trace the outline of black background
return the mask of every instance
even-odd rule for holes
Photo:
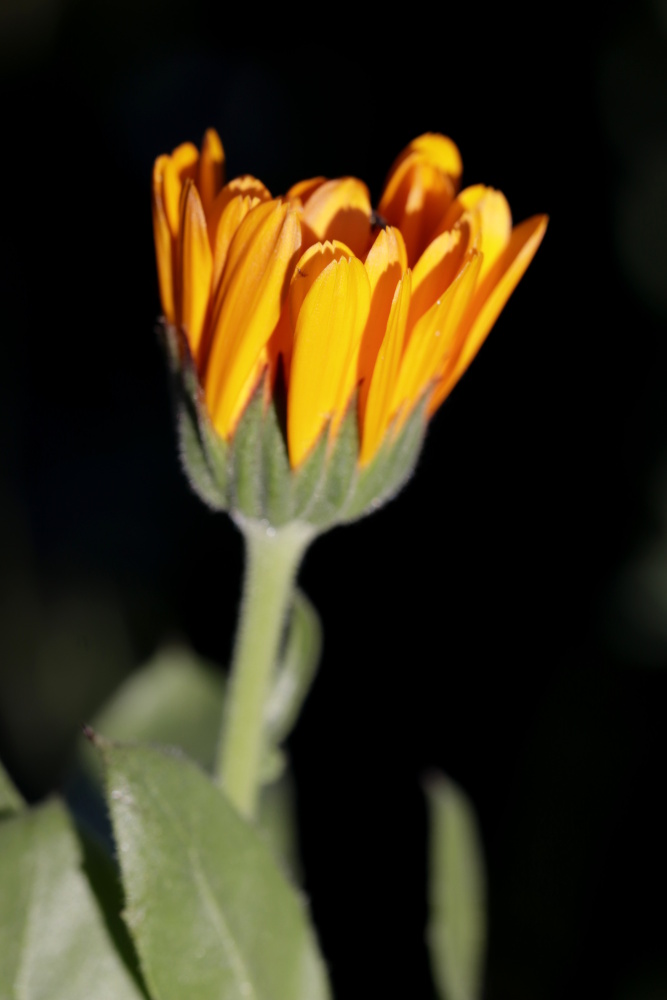
[[[486,997],[506,1000],[599,997],[646,1000],[667,996],[667,959],[664,952],[664,703],[667,653],[666,413],[667,15],[664,2],[424,12],[409,10],[368,32],[353,8],[293,8],[265,15],[192,2],[4,0],[0,20],[3,141],[0,543],[0,753],[25,795],[36,801],[61,784],[80,726],[126,674],[175,636],[222,666],[229,656],[242,563],[241,541],[228,519],[210,514],[190,493],[177,464],[165,366],[154,330],[158,308],[148,186],[153,157],[215,125],[224,141],[230,176],[252,171],[276,194],[308,175],[360,175],[377,201],[387,169],[404,144],[423,131],[445,131],[462,149],[465,183],[485,182],[506,192],[516,221],[546,211],[551,220],[543,245],[474,365],[434,419],[416,475],[398,499],[374,516],[318,539],[305,560],[300,581],[322,616],[326,642],[321,672],[290,744],[298,791],[306,886],[337,996],[431,996],[424,937],[426,816],[422,784],[431,769],[442,769],[469,791],[479,815],[489,874],[490,932]],[[259,23],[272,37],[270,46],[254,37]]]

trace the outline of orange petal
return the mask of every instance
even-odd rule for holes
[[[390,179],[401,163],[414,153],[418,153],[422,159],[436,167],[443,173],[449,176],[456,185],[462,173],[462,159],[457,146],[449,137],[436,133],[425,133],[411,141],[408,145],[396,159],[390,171]]]
[[[368,320],[362,338],[360,349],[358,367],[358,375],[360,382],[359,408],[362,420],[370,385],[370,381],[381,344],[386,335],[387,323],[398,284],[407,266],[407,256],[403,239],[399,230],[391,227],[379,231],[365,261],[371,292],[371,302]]]
[[[268,343],[265,351],[266,359],[266,367],[270,368],[271,380],[271,386],[278,371],[281,357],[285,383],[288,384],[292,353],[292,339],[293,329],[290,319],[289,298],[285,299],[278,322]]]
[[[152,212],[154,236],[160,297],[163,311],[166,319],[172,324],[176,322],[174,294],[173,269],[174,265],[173,238],[169,225],[163,199],[163,175],[165,166],[169,158],[165,154],[157,158],[154,165],[152,177]]]
[[[355,258],[342,258],[331,262],[320,274],[309,290],[299,311],[294,336],[294,348],[288,393],[287,431],[291,464],[295,468],[304,459],[329,419],[334,426],[342,419],[356,380],[356,358],[370,303],[370,288],[364,265]]]
[[[453,182],[449,176],[422,158],[419,153],[415,152],[404,159],[390,179],[380,200],[378,211],[388,222],[399,227],[406,242],[409,263],[413,264],[425,248],[453,198],[455,191]]]
[[[420,319],[412,332],[404,353],[392,400],[391,413],[400,412],[399,427],[403,423],[412,408],[420,399],[430,384],[434,384],[448,358],[458,352],[461,336],[461,321],[473,293],[481,264],[481,256],[477,250],[470,250],[459,272],[444,294]]]
[[[199,153],[196,147],[191,143],[184,143],[177,147],[165,163],[163,171],[163,199],[167,218],[172,235],[176,236],[180,219],[180,203],[183,183],[187,179],[195,179],[199,157]]]
[[[238,195],[227,202],[214,230],[209,226],[209,235],[213,248],[213,260],[212,295],[216,295],[218,287],[225,265],[230,244],[238,228],[243,220],[248,214],[260,201],[257,197],[253,197],[249,195]]]
[[[459,193],[449,206],[435,233],[436,236],[445,231],[452,229],[454,225],[466,211],[470,211],[474,209],[484,196],[487,190],[486,186],[482,184],[476,184],[468,187]]]
[[[458,355],[436,390],[433,400],[434,408],[442,401],[465,371],[475,356],[517,284],[525,272],[540,244],[546,230],[548,216],[539,215],[526,220],[514,229],[507,247],[476,290],[463,324],[465,337]]]
[[[335,180],[327,181],[319,185],[305,202],[302,214],[303,220],[322,242],[335,239],[347,244],[358,257],[364,257],[372,239],[370,218],[371,208],[369,191],[365,184],[352,176]]]
[[[214,129],[208,129],[205,134],[202,146],[199,164],[197,185],[205,215],[209,216],[214,200],[222,187],[224,182],[225,153],[219,135]]]
[[[293,334],[301,307],[306,295],[321,272],[333,261],[354,256],[348,247],[337,241],[322,243],[317,242],[308,248],[302,255],[295,266],[290,283],[288,299],[277,330],[272,342],[272,361],[276,360],[277,353],[282,354],[285,374],[289,378],[293,348]]]
[[[462,169],[462,161],[457,147],[448,137],[433,133],[427,133],[414,139],[396,159],[390,171],[378,208],[379,213],[403,232],[408,250],[409,263],[413,265],[433,235],[457,190]]]
[[[393,227],[389,226],[379,230],[366,257],[365,264],[371,287],[373,293],[378,284],[382,282],[387,269],[398,263],[403,272],[408,266],[406,247],[400,230]]]
[[[396,286],[384,336],[370,381],[366,405],[363,413],[362,447],[360,457],[361,466],[367,464],[372,458],[382,443],[389,424],[393,415],[390,408],[404,346],[407,327],[411,290],[411,272],[408,270]]]
[[[455,220],[466,217],[475,219],[474,225],[477,232],[477,244],[484,256],[479,280],[481,283],[509,242],[512,230],[512,221],[510,207],[505,197],[501,192],[483,185],[475,185],[460,192],[448,211],[445,219],[439,229],[451,228]]]
[[[491,188],[487,188],[485,194],[475,207],[479,219],[480,231],[479,248],[483,255],[483,262],[478,280],[481,284],[509,243],[512,232],[512,222],[510,208],[504,195],[500,192]]]
[[[300,246],[301,232],[297,216],[292,206],[277,201],[257,204],[241,222],[230,244],[225,267],[216,298],[210,351],[205,378],[205,394],[214,425],[225,438],[229,436],[246,401],[244,387],[261,351],[269,341],[278,322],[287,291],[288,283]]]
[[[305,180],[297,183],[290,188],[286,195],[286,199],[293,201],[298,201],[303,205],[315,191],[326,181],[326,177],[317,177]]]
[[[295,329],[300,309],[307,294],[315,281],[326,267],[333,261],[354,256],[349,247],[338,241],[328,242],[322,243],[317,243],[307,249],[302,255],[296,265],[290,282],[289,297],[289,312],[292,329]]]
[[[181,258],[182,277],[181,282],[182,294],[181,323],[187,335],[191,351],[196,361],[200,361],[200,346],[210,300],[211,282],[213,264],[203,208],[197,189],[192,181],[186,181],[183,189],[181,235],[182,233]]]
[[[215,237],[221,216],[229,203],[239,196],[246,196],[261,201],[271,201],[271,194],[263,183],[251,175],[244,175],[232,180],[219,191],[207,216],[212,248],[215,249]]]
[[[415,265],[413,275],[412,294],[408,326],[411,330],[423,314],[432,307],[436,300],[443,295],[460,269],[465,254],[468,248],[468,229],[457,226],[453,230],[443,233],[430,243]]]

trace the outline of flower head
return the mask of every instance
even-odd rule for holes
[[[282,197],[274,198],[260,181],[248,175],[225,182],[225,157],[218,134],[207,131],[200,152],[189,142],[156,160],[153,175],[153,215],[160,293],[167,328],[185,339],[200,388],[199,419],[209,419],[219,441],[232,450],[242,420],[261,385],[264,412],[271,402],[277,380],[283,388],[287,409],[281,430],[286,443],[286,462],[293,474],[299,473],[323,444],[328,452],[336,448],[345,420],[352,421],[357,436],[353,477],[369,480],[371,468],[391,449],[412,422],[421,430],[470,364],[535,253],[546,229],[546,216],[538,215],[513,228],[509,206],[502,193],[479,184],[460,190],[461,158],[456,145],[443,135],[428,134],[418,137],[395,159],[375,212],[366,185],[356,178],[313,178],[296,184]]]

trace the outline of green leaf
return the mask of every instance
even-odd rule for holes
[[[129,677],[91,722],[92,729],[107,738],[121,742],[139,742],[178,747],[208,770],[213,768],[222,711],[223,674],[186,647],[174,645],[160,651],[143,667]],[[99,778],[99,756],[87,743],[83,743],[82,750],[87,772],[93,769]]]
[[[190,761],[154,749],[103,744],[101,748],[107,768],[108,797],[125,890],[127,919],[153,1000],[324,1000],[329,994],[325,972],[302,899],[282,874],[261,834],[251,824],[243,820],[212,781]]]
[[[222,712],[224,687],[222,672],[184,646],[172,645],[160,651],[143,667],[131,675],[91,721],[91,730],[112,741],[149,744],[164,747],[177,747],[211,774],[215,763]],[[277,857],[285,858],[291,871],[295,871],[296,842],[294,820],[287,815],[292,805],[291,796],[284,797],[282,790],[290,778],[284,773],[288,763],[282,751],[267,753],[265,780],[279,783],[266,786],[261,792],[258,823],[266,830]],[[79,743],[79,764],[88,777],[101,788],[103,779],[100,755],[85,739]],[[290,629],[286,654],[303,634],[307,613],[300,599],[298,616],[299,625]]]
[[[64,808],[57,800],[1,823],[0,829],[0,997],[27,1000],[140,1000],[146,996],[121,956],[113,929],[113,913],[103,913],[83,870],[83,859],[78,840]]]
[[[430,916],[427,936],[434,979],[443,1000],[477,1000],[481,996],[486,935],[484,862],[480,838],[472,805],[462,790],[449,779],[437,774],[427,784],[430,812],[429,888]]]
[[[19,812],[24,808],[24,803],[22,798],[16,789],[1,763],[0,764],[0,819]]]
[[[314,607],[302,592],[297,590],[294,597],[286,646],[266,708],[266,733],[271,744],[277,745],[284,741],[296,722],[306,696],[313,682],[319,662],[322,644],[322,634],[318,615]]]

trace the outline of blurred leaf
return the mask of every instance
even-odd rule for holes
[[[304,594],[296,589],[294,597],[285,649],[267,705],[265,719],[266,742],[262,767],[263,787],[261,791],[258,824],[278,858],[284,861],[290,874],[299,879],[300,873],[297,844],[298,839],[294,813],[294,795],[287,754],[279,745],[286,739],[297,720],[306,697],[315,677],[321,653],[322,637],[319,616]]]
[[[20,812],[24,807],[24,803],[22,798],[16,789],[1,763],[0,764],[0,818]]]
[[[0,830],[0,997],[36,1000],[139,1000],[145,996],[119,953],[111,929],[114,914],[103,914],[82,869],[83,862],[77,838],[65,809],[54,801],[3,822]]]
[[[293,779],[287,760],[281,777],[272,783],[264,786],[261,793],[257,821],[258,830],[264,837],[276,857],[284,867],[288,875],[295,881],[300,881],[302,875],[298,849],[298,833],[296,827]]]
[[[213,766],[222,711],[223,679],[220,672],[185,647],[175,646],[159,651],[152,660],[123,683],[90,724],[93,730],[102,734],[105,738],[122,742],[139,742],[178,747],[209,771]],[[87,763],[99,769],[99,758],[86,744],[83,749]]]
[[[430,919],[428,930],[428,942],[435,983],[443,1000],[477,1000],[481,995],[486,937],[485,882],[483,854],[474,811],[463,791],[449,779],[437,774],[427,782],[427,790],[430,809],[429,882]]]
[[[294,726],[317,671],[322,643],[321,628],[317,612],[304,594],[297,590],[294,598],[286,646],[267,705],[265,720],[268,740],[274,745],[282,743]]]
[[[186,647],[174,646],[158,652],[152,660],[123,683],[93,720],[91,726],[94,732],[111,741],[150,744],[163,747],[175,747],[212,773],[218,744],[224,686],[221,672]],[[265,786],[261,793],[258,822],[277,857],[284,859],[290,873],[298,872],[295,819],[290,815],[293,805],[287,758],[282,750],[272,748],[265,761]],[[292,628],[287,646],[286,664],[289,675],[298,668],[294,666],[297,645],[303,648],[306,658],[309,647],[305,633],[308,613],[305,599],[301,597],[299,623]],[[99,755],[87,741],[81,741],[80,755],[84,769],[102,787],[103,778]],[[307,673],[307,664],[301,663],[301,671]],[[306,696],[304,690],[293,698]]]
[[[240,816],[210,779],[189,760],[149,748],[112,745],[105,742],[100,745],[107,769],[108,796],[127,904],[127,919],[153,1000],[238,1000],[243,997],[272,1000],[322,1000],[330,995],[325,972],[302,899],[283,876],[258,831]]]

